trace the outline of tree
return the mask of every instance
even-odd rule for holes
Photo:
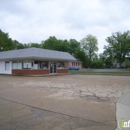
[[[58,46],[57,44],[58,48],[57,50],[60,51],[69,52],[69,48],[68,41],[66,40],[58,40],[58,44],[57,42]]]
[[[130,68],[130,61],[127,59],[126,58],[124,64],[125,62],[125,67],[128,68]]]
[[[107,68],[111,68],[113,65],[114,57],[113,59],[113,54],[111,48],[109,48],[106,46],[104,46],[104,50],[105,48],[104,52],[99,54],[100,59],[102,59],[103,60],[105,65]]]
[[[97,60],[93,61],[91,67],[94,68],[103,68],[104,66],[104,61],[101,59],[95,59]]]
[[[37,43],[29,43],[28,46],[31,47],[41,48],[41,44]]]
[[[14,49],[13,42],[11,38],[10,39],[8,33],[4,33],[1,29],[0,31],[0,49],[2,49],[2,51],[10,50]]]
[[[68,43],[69,45],[69,50],[70,54],[75,55],[76,50],[79,50],[80,48],[80,43],[74,39],[70,39]]]
[[[82,49],[85,51],[89,61],[89,67],[91,67],[92,62],[95,57],[97,56],[96,52],[98,51],[98,41],[96,37],[91,35],[88,35],[80,41]]]
[[[88,67],[88,57],[87,57],[85,52],[83,52],[85,51],[81,49],[77,49],[75,52],[75,58],[76,58],[81,61],[83,66],[86,67]]]
[[[123,33],[117,32],[112,34],[112,36],[108,37],[107,37],[106,41],[109,43],[108,46],[107,45],[105,49],[107,50],[110,50],[113,57],[115,59],[120,63],[120,67],[121,67],[123,62],[125,61],[125,58],[128,54],[129,56],[130,50],[130,31],[128,31]]]
[[[42,46],[42,48],[53,50],[57,50],[57,43],[58,41],[56,37],[55,36],[51,36],[46,40],[41,42]]]
[[[21,42],[20,44],[17,40],[13,40],[14,48],[15,49],[24,49],[25,47]]]
[[[57,37],[51,36],[46,40],[41,42],[42,46],[41,44],[42,48],[53,50],[62,51],[68,51],[68,44],[67,40],[63,40],[65,41],[55,38]]]

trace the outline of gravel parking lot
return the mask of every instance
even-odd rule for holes
[[[115,105],[117,100],[130,89],[130,80],[129,76],[119,76],[83,75],[70,75],[56,76],[40,77],[10,76],[0,75],[0,130],[45,130],[114,130],[116,127],[116,109]]]

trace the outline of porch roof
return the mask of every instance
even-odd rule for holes
[[[27,49],[12,50],[8,51],[0,52],[0,60],[12,60],[27,59],[39,59],[54,60],[70,61],[77,61],[77,59],[72,56],[72,55],[67,52],[63,52],[59,51],[51,50],[36,48],[25,48]]]

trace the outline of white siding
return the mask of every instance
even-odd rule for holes
[[[9,70],[5,70],[5,61],[0,61],[0,74],[12,74],[12,62],[10,60],[9,65]]]

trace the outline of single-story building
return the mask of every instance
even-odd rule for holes
[[[28,48],[24,49],[14,50],[0,52],[0,74],[7,74],[26,75],[36,75],[51,74],[55,74],[68,73],[68,67],[73,66],[77,66],[81,68],[82,67],[82,63],[75,58],[70,54],[66,52],[57,51],[44,49],[34,48]]]

